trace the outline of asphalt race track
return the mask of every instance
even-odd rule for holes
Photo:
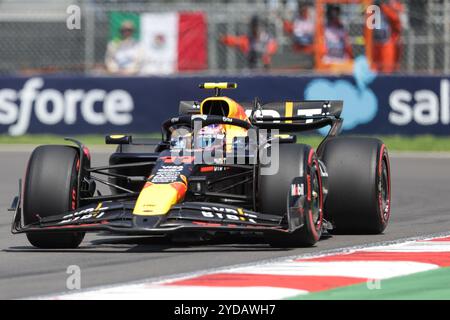
[[[174,243],[148,238],[130,238],[88,235],[79,249],[62,251],[46,250],[37,250],[29,245],[24,234],[13,236],[10,232],[12,213],[6,211],[17,191],[17,180],[24,175],[25,166],[31,150],[29,147],[10,147],[0,148],[0,299],[21,298],[66,291],[67,267],[71,265],[78,265],[81,269],[81,284],[83,288],[164,276],[261,260],[369,243],[450,231],[450,156],[439,156],[414,154],[391,155],[391,166],[393,187],[392,202],[392,215],[389,227],[383,235],[371,236],[335,236],[321,241],[316,247],[305,249],[275,249],[263,244],[254,243],[236,244],[217,241],[208,244],[192,242],[188,244]],[[108,156],[106,152],[93,153],[93,164],[98,165],[106,162]]]

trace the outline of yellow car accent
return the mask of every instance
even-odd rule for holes
[[[205,89],[233,89],[237,88],[237,84],[236,83],[222,82],[216,83],[212,82],[208,82],[206,83],[200,84],[199,87]]]
[[[280,138],[284,139],[282,138],[286,139],[291,137],[291,135],[287,134],[277,134],[273,136],[276,137]]]
[[[172,185],[168,184],[151,184],[143,188],[137,200],[133,213],[135,215],[146,216],[163,215],[167,213],[173,205],[177,203],[179,197],[178,192]]]
[[[226,117],[239,119],[245,121],[250,122],[242,106],[232,99],[227,97],[210,97],[203,100],[200,107],[200,114],[204,114],[203,109],[205,102],[212,101],[221,101],[225,102],[228,106],[229,111]],[[247,136],[248,130],[234,125],[230,125],[226,124],[227,125],[223,125],[225,129],[226,133],[227,145],[227,152],[231,151],[233,139],[234,137],[243,136]]]
[[[99,214],[99,211],[102,206],[102,202],[99,202],[97,206],[92,213],[92,216],[95,217]]]
[[[109,137],[112,139],[121,139],[125,137],[125,135],[110,135]]]
[[[232,99],[227,97],[211,97],[204,99],[201,103],[200,110],[200,114],[204,114],[203,109],[205,102],[212,101],[222,101],[226,103],[228,105],[229,111],[226,117],[235,118],[248,121],[248,118],[246,114],[244,109],[238,103]]]
[[[239,217],[240,220],[242,221],[246,221],[245,217],[243,216],[244,214],[243,210],[241,209],[243,208],[238,208],[237,210]]]
[[[285,117],[292,117],[293,113],[293,102],[286,102],[285,107]],[[292,123],[292,120],[286,120],[285,123]]]

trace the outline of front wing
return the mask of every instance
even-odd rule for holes
[[[15,210],[15,215],[12,227],[12,233],[49,232],[59,232],[63,231],[84,232],[108,231],[128,235],[163,235],[183,231],[234,231],[271,233],[278,232],[290,232],[301,226],[297,223],[293,225],[284,216],[264,214],[229,205],[201,202],[186,202],[173,206],[167,214],[155,216],[139,216],[132,213],[136,201],[127,201],[107,202],[86,206],[63,214],[40,218],[38,222],[23,226],[20,201],[17,202]]]

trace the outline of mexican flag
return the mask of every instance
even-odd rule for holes
[[[116,30],[125,19],[134,20],[137,28],[137,36],[140,41],[146,57],[144,67],[141,73],[148,74],[169,74],[181,71],[192,71],[203,70],[207,68],[207,26],[206,17],[203,12],[170,12],[166,13],[145,13],[131,17],[129,13],[121,19],[120,13],[116,13],[113,24],[110,24],[112,30]],[[114,36],[114,31],[111,31]]]

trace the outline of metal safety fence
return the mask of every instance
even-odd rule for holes
[[[285,21],[292,21],[297,12],[299,2],[290,0],[242,1],[223,0],[209,1],[194,0],[188,1],[165,1],[158,2],[147,0],[122,1],[104,0],[0,0],[0,74],[68,73],[91,74],[106,74],[104,64],[107,47],[113,36],[114,13],[135,14],[173,12],[203,12],[206,18],[207,27],[206,46],[207,63],[205,68],[195,71],[200,73],[273,72],[313,73],[314,65],[312,56],[293,50],[292,36],[285,31]],[[403,4],[405,9],[402,22],[400,73],[409,73],[446,74],[450,73],[450,0],[404,0]],[[249,70],[245,51],[226,46],[221,40],[224,35],[244,35],[248,33],[250,22],[256,15],[266,30],[278,42],[278,49],[272,58],[270,69]],[[348,31],[351,44],[355,55],[364,54],[364,8],[359,2],[341,6],[343,24]],[[68,28],[67,20],[74,11],[67,10],[72,5],[80,9],[81,25],[77,28]],[[315,1],[305,1],[311,5],[310,10],[314,12]]]

